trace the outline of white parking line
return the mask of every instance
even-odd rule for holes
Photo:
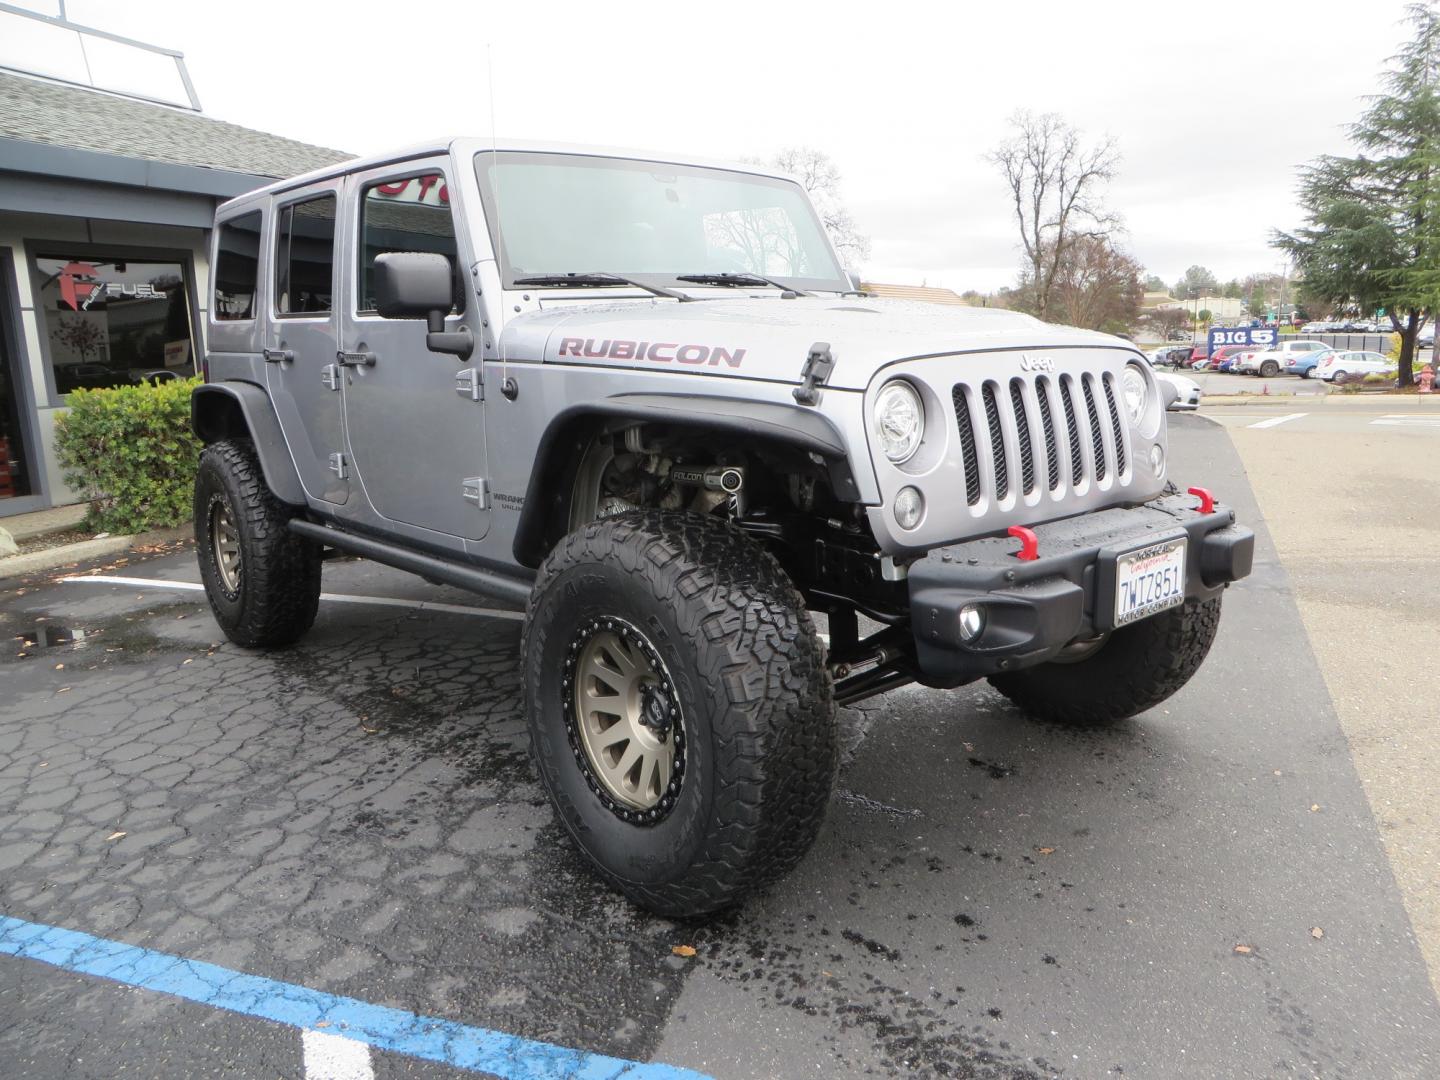
[[[1270,428],[1305,417],[1309,413],[1295,413],[1277,417],[1274,417],[1247,425],[1249,428],[1256,429]]]
[[[365,1043],[325,1032],[307,1029],[302,1034],[305,1080],[373,1080],[374,1074],[369,1046]]]
[[[1371,421],[1371,425],[1392,426],[1440,427],[1440,415],[1392,414]]]
[[[443,612],[520,621],[524,618],[523,613],[490,608],[362,595],[338,594],[321,592],[320,600],[336,603],[349,603],[412,608],[420,610]],[[204,591],[203,583],[108,575],[64,577],[59,580],[64,583],[93,583],[154,588],[181,591]]]

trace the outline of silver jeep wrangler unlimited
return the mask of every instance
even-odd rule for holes
[[[1216,634],[1224,586],[1249,572],[1254,536],[1200,488],[1183,495],[1167,484],[1164,403],[1148,364],[1126,341],[997,310],[966,310],[870,299],[846,276],[801,186],[762,167],[643,157],[605,150],[456,139],[353,162],[277,184],[227,203],[217,212],[204,384],[194,393],[193,427],[205,444],[193,502],[199,561],[211,607],[230,639],[246,647],[287,646],[306,632],[316,616],[324,554],[346,552],[526,606],[522,679],[536,765],[561,821],[604,878],[645,908],[672,916],[710,913],[795,866],[817,834],[838,767],[835,709],[912,681],[948,689],[984,678],[1025,711],[1052,721],[1089,724],[1129,717],[1166,699],[1195,673]]]

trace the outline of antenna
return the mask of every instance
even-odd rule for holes
[[[498,152],[496,140],[494,73],[491,44],[486,42],[487,75],[491,146],[491,180],[493,187],[496,219],[494,232],[497,275],[501,277],[501,288],[502,300],[504,291],[500,244],[501,240],[500,180],[498,170]],[[506,313],[502,302],[498,310],[497,329],[498,343],[502,367],[502,394],[513,399],[513,391],[508,374],[508,362],[505,338]]]

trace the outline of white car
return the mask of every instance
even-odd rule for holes
[[[1167,409],[1171,411],[1191,411],[1198,410],[1201,401],[1202,391],[1198,383],[1184,376],[1168,372],[1157,371],[1155,375],[1158,382],[1169,385],[1175,389],[1177,395],[1175,400],[1167,402]]]
[[[1282,341],[1273,349],[1260,351],[1246,355],[1233,366],[1232,372],[1272,377],[1281,374],[1290,366],[1290,361],[1299,354],[1331,349],[1331,347],[1320,341],[1306,340]]]
[[[1345,375],[1384,374],[1396,370],[1396,362],[1383,354],[1371,351],[1349,351],[1335,353],[1321,361],[1314,373],[1317,378],[1327,381],[1333,381]]]

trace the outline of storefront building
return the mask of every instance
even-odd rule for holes
[[[74,501],[55,458],[54,420],[76,388],[109,387],[192,375],[203,352],[210,220],[218,203],[261,185],[341,160],[348,155],[210,119],[195,111],[0,69],[0,517]]]

